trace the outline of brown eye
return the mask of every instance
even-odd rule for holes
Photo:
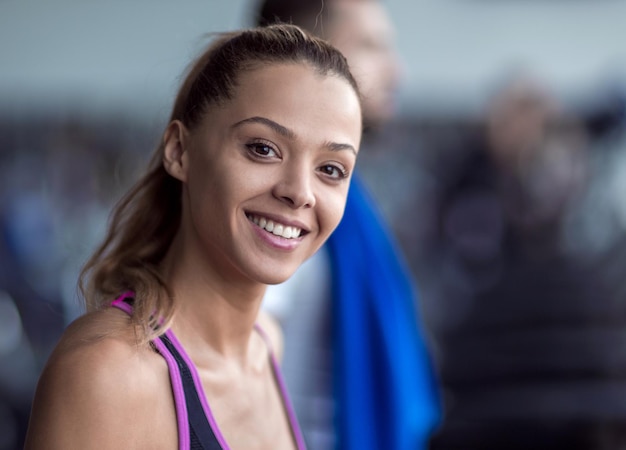
[[[321,166],[319,170],[326,175],[330,177],[335,179],[339,179],[346,178],[348,174],[344,169],[338,166],[331,164],[328,164]]]
[[[247,144],[246,146],[250,152],[252,154],[257,157],[265,158],[277,156],[277,152],[275,151],[273,147],[265,143],[259,143],[255,143]]]

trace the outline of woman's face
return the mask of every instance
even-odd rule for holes
[[[318,250],[338,224],[343,214],[351,175],[354,169],[361,136],[361,112],[357,95],[347,81],[336,76],[322,76],[306,64],[272,64],[241,74],[233,100],[210,110],[201,124],[186,135],[181,158],[183,188],[183,232],[187,249],[204,260],[226,277],[244,277],[267,284],[279,283],[291,276],[298,266]]]

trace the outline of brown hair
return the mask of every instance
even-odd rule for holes
[[[143,337],[148,340],[163,332],[168,326],[174,311],[174,304],[170,290],[159,272],[159,265],[168,250],[180,226],[182,183],[168,174],[162,164],[164,148],[162,142],[156,149],[143,176],[120,201],[113,210],[107,233],[104,240],[84,266],[79,276],[79,287],[89,312],[108,306],[115,297],[128,290],[135,292],[133,322],[144,330]],[[345,59],[334,47],[292,25],[274,25],[269,27],[224,33],[190,66],[175,101],[170,120],[179,120],[190,130],[197,126],[208,112],[210,106],[217,105],[232,98],[240,74],[266,64],[281,63],[307,63],[321,74],[338,76],[346,80],[358,94],[358,88]]]

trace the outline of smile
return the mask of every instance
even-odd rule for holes
[[[302,230],[301,228],[286,225],[278,223],[270,219],[264,217],[253,215],[247,215],[248,219],[257,225],[261,228],[277,236],[282,237],[286,239],[291,239],[300,237]]]

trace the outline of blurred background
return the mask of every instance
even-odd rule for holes
[[[626,169],[626,0],[385,0],[397,28],[397,44],[405,69],[398,101],[398,116],[378,137],[390,150],[362,155],[360,166],[405,252],[420,291],[419,306],[430,341],[444,393],[445,421],[431,442],[432,449],[626,449]],[[206,34],[250,25],[252,0],[159,1],[0,0],[0,450],[21,448],[37,376],[63,328],[82,311],[77,301],[76,281],[79,268],[102,235],[111,206],[134,179],[159,140],[183,69],[207,42]]]

